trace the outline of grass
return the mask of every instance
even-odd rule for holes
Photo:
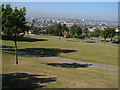
[[[115,44],[118,45],[117,43],[108,42],[106,41],[106,42],[104,42],[104,38],[100,37],[98,39],[94,40],[94,39],[90,39],[90,38],[85,39],[85,41],[91,41],[91,42],[101,42],[101,43],[105,43],[105,44]],[[44,36],[44,37],[55,37],[55,38],[60,38],[58,36],[49,35],[49,34],[41,34],[41,35],[37,35],[37,36]],[[83,40],[77,38],[67,38],[67,39],[70,39],[70,40],[80,40],[81,42],[83,42]],[[60,36],[61,39],[64,38],[63,36]],[[102,39],[103,41],[101,41]],[[33,34],[34,35],[34,34]],[[93,37],[94,38],[94,37]],[[65,38],[66,39],[66,38]]]
[[[77,42],[67,41],[55,39],[47,39],[47,40],[44,38],[38,38],[32,37],[35,39],[39,39],[31,42],[31,40],[22,41],[18,41],[18,49],[21,50],[32,52],[39,54],[51,56],[54,56],[59,57],[72,59],[77,60],[83,61],[96,63],[103,64],[118,66],[118,47],[114,46],[105,45],[103,44],[89,43]],[[3,40],[3,41],[2,45],[5,46],[10,46],[8,47],[14,46],[14,43],[12,41],[8,40]]]
[[[60,62],[52,60],[45,59],[34,57],[27,56],[21,55],[19,57],[19,64],[17,65],[15,65],[15,59],[14,54],[12,54],[9,52],[3,50],[2,58],[3,62],[2,60],[3,68],[2,66],[3,72],[2,70],[3,76],[3,87],[6,88],[27,88],[31,88],[35,89],[40,88],[117,88],[118,86],[118,81],[117,83],[118,78],[118,74],[117,70],[108,69],[91,67],[80,67],[72,68],[74,67],[68,68],[61,66],[60,65],[64,62]],[[58,63],[59,66],[49,65],[52,63]]]

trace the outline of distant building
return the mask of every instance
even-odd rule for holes
[[[82,23],[83,22],[86,20],[82,19]]]
[[[92,28],[87,29],[91,32],[94,32],[94,29]]]
[[[118,32],[120,32],[120,29],[119,31],[117,27],[115,31]]]

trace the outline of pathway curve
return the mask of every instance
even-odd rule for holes
[[[42,58],[53,60],[60,61],[60,62],[73,63],[83,64],[86,65],[91,66],[91,65],[95,67],[105,68],[110,69],[120,69],[120,67],[119,67],[108,65],[101,64],[91,63],[81,61],[77,61],[70,59],[62,58],[58,57],[50,56],[41,55],[30,52],[22,51],[18,51],[18,54],[21,54],[33,56],[37,57]],[[0,46],[0,50],[5,50],[14,52],[14,49],[12,49]]]

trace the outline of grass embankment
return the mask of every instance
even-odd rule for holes
[[[80,68],[82,67],[76,68],[69,68],[58,66],[58,67],[47,64],[45,63],[63,63],[51,60],[43,59],[35,57],[31,57],[22,55],[19,56],[19,64],[17,65],[15,65],[15,59],[14,54],[9,54],[11,53],[7,51],[3,51],[2,57],[3,63],[2,61],[3,67],[3,87],[12,88],[14,87],[19,88],[32,88],[37,89],[38,87],[49,88],[117,88],[118,84],[117,79],[118,81],[118,74],[117,70],[105,69],[101,68],[89,67]],[[25,44],[29,47],[33,45],[26,44],[29,42],[23,43],[22,42],[18,44],[20,45],[18,46],[25,45]],[[37,43],[39,42],[34,42],[34,44]],[[10,41],[9,43],[11,43]]]
[[[114,46],[106,45],[102,44],[90,43],[77,42],[67,41],[55,39],[51,39],[37,38],[34,37],[34,39],[24,40],[18,41],[18,49],[21,50],[32,52],[44,55],[54,56],[59,57],[72,59],[77,60],[96,63],[102,64],[105,64],[117,66],[118,64],[118,47]],[[4,40],[3,41],[3,46],[14,46],[14,43],[12,41]]]

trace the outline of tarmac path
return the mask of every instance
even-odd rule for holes
[[[103,44],[113,46],[120,46],[119,44],[112,44],[100,42],[94,42],[90,41],[92,42],[88,41],[83,41],[86,43],[90,43]],[[57,39],[60,39],[56,37],[48,37],[42,36],[30,35],[25,35],[28,36],[37,37],[44,38]],[[63,40],[75,42],[79,42],[79,40],[73,40],[64,38],[60,38],[61,39],[59,40]]]
[[[110,69],[120,69],[120,67],[108,65],[102,64],[92,63],[80,61],[78,61],[70,59],[63,58],[51,56],[40,55],[35,53],[23,51],[19,51],[18,49],[18,54],[28,55],[36,57],[43,58],[47,59],[54,60],[62,62],[71,63],[75,63],[83,65],[91,66],[96,67]],[[0,50],[5,50],[13,52],[16,50],[12,49],[0,46]]]

